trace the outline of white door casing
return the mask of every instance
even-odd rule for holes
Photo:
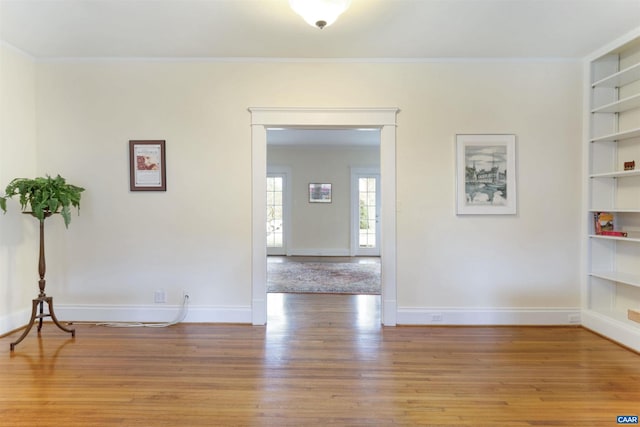
[[[253,325],[265,325],[267,320],[267,256],[265,227],[266,221],[267,129],[273,127],[318,129],[355,128],[380,128],[381,220],[380,244],[382,295],[382,323],[387,326],[395,326],[397,317],[396,280],[396,119],[399,108],[267,108],[253,107],[248,109],[251,115],[252,183],[252,321]]]

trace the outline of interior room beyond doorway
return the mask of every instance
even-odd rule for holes
[[[381,295],[379,250],[380,232],[380,129],[268,129],[267,134],[267,253],[269,257],[267,269],[267,292],[320,293],[335,293]],[[315,198],[313,188],[326,190],[322,198]]]
[[[333,256],[380,255],[380,183],[380,129],[280,129],[267,131],[267,251],[268,255]],[[322,197],[317,197],[317,189],[322,189]]]

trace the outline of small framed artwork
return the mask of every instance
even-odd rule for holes
[[[166,191],[166,171],[165,140],[131,140],[129,144],[130,168],[130,191]]]
[[[328,183],[309,183],[309,203],[331,203],[332,197],[332,184]]]
[[[456,199],[456,211],[457,215],[474,214],[517,214],[517,204],[515,135],[509,134],[457,134],[456,139],[456,180],[457,184]]]

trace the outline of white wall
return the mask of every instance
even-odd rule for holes
[[[469,68],[461,64],[436,66],[424,76],[428,82],[418,95],[428,99],[423,110],[406,111],[400,116],[398,174],[399,211],[398,228],[398,298],[406,313],[398,319],[400,323],[429,320],[419,314],[433,312],[444,313],[444,323],[448,322],[447,316],[468,320],[465,311],[479,323],[496,323],[521,319],[516,312],[501,318],[500,309],[520,308],[525,319],[529,308],[535,318],[536,308],[550,309],[573,308],[578,307],[580,188],[580,138],[581,78],[579,65],[573,63],[495,64],[471,64]],[[512,133],[517,135],[518,216],[455,216],[454,141],[454,133]],[[403,123],[424,122],[417,137],[408,137]],[[550,312],[547,317],[551,322],[567,321],[567,315],[554,319]],[[420,309],[414,319],[413,307]],[[491,313],[485,316],[487,307]]]
[[[189,321],[251,321],[251,144],[248,107],[400,107],[397,134],[397,282],[400,323],[428,323],[432,309],[460,311],[484,308],[520,310],[577,308],[579,304],[580,185],[581,67],[579,62],[469,61],[418,63],[344,63],[103,61],[42,62],[37,64],[38,173],[62,173],[72,183],[86,187],[80,217],[75,217],[68,231],[60,224],[49,227],[51,244],[57,249],[48,253],[48,283],[54,283],[59,316],[68,319],[168,319],[179,301],[183,288],[193,294]],[[454,216],[455,189],[454,138],[455,133],[514,133],[518,137],[518,216]],[[168,192],[129,193],[127,141],[131,139],[165,139],[167,143]],[[153,305],[153,291],[166,289],[168,305]]]
[[[292,203],[291,210],[291,235],[289,252],[293,255],[317,255],[346,256],[350,254],[351,224],[351,184],[350,175],[352,167],[380,167],[380,147],[349,148],[345,147],[277,147],[268,146],[267,157],[267,165],[290,166],[291,174]],[[332,183],[332,203],[309,203],[308,183]]]
[[[0,195],[4,195],[4,189],[14,177],[34,177],[36,170],[35,71],[35,63],[31,58],[0,43]],[[28,322],[31,311],[31,299],[38,295],[38,235],[37,222],[20,213],[20,207],[17,199],[10,199],[7,204],[8,211],[6,215],[0,215],[0,334],[20,327]]]

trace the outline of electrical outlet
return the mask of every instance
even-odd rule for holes
[[[154,293],[154,302],[158,304],[159,303],[166,303],[166,294],[164,290],[156,290]]]
[[[188,290],[183,290],[183,294],[182,292],[183,298],[183,302],[186,299],[190,299],[190,294]]]
[[[443,320],[443,314],[441,313],[433,313],[431,316],[431,321],[434,322],[442,322]]]

